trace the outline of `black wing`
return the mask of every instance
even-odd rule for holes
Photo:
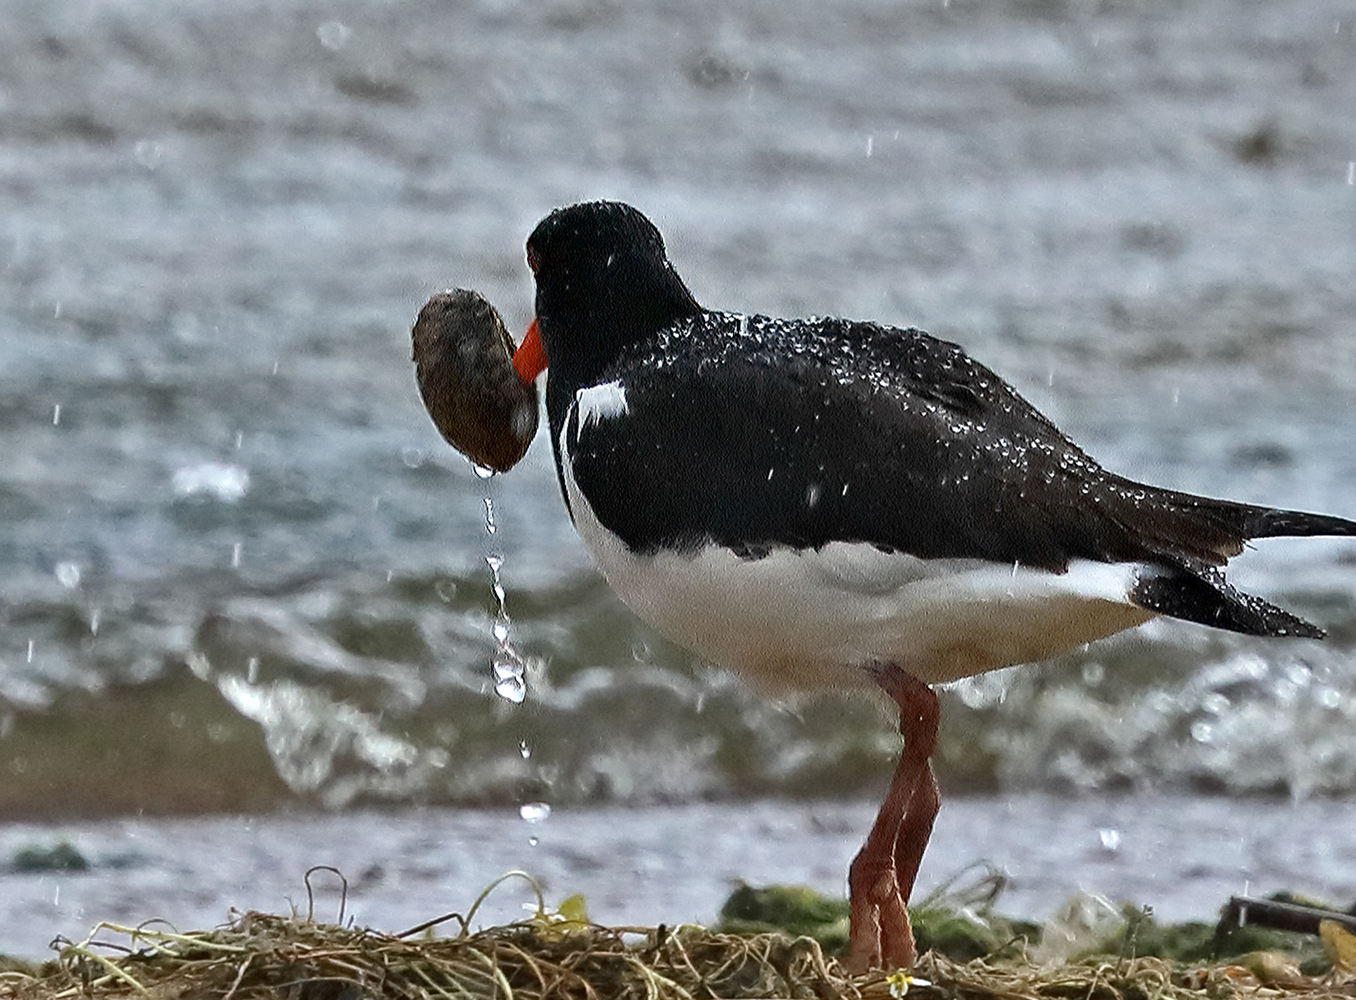
[[[821,320],[789,342],[753,326],[745,341],[712,350],[711,338],[692,337],[703,349],[684,353],[665,343],[662,362],[645,355],[626,359],[611,372],[627,390],[626,420],[595,420],[570,427],[574,476],[602,522],[634,550],[695,546],[711,541],[754,556],[774,545],[818,547],[832,541],[862,542],[927,558],[969,557],[1062,570],[1075,556],[1111,561],[1175,555],[1216,564],[1241,550],[1253,508],[1140,486],[1105,471],[993,372],[969,358],[960,348],[920,332]]]

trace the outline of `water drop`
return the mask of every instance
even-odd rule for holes
[[[492,662],[492,673],[496,695],[514,704],[521,704],[526,698],[526,685],[524,664],[508,646],[501,646]]]
[[[1222,715],[1231,708],[1231,700],[1223,693],[1215,691],[1203,696],[1201,703],[1203,710],[1216,715]]]
[[[415,447],[409,446],[401,449],[401,457],[402,461],[408,468],[415,469],[420,467],[424,461],[424,456],[421,450]]]
[[[535,835],[531,835],[528,840],[529,847],[537,847],[539,843],[539,838]]]
[[[185,658],[185,663],[193,674],[201,680],[207,681],[211,676],[212,670],[210,661],[206,655],[197,649],[189,652]]]
[[[259,678],[260,659],[256,656],[250,656],[247,661],[247,682],[252,685],[257,683]]]
[[[510,674],[505,676],[496,678],[494,688],[497,695],[505,700],[515,704],[521,704],[526,698],[526,685],[523,677],[519,674]]]
[[[82,574],[80,566],[74,562],[64,561],[57,564],[54,568],[54,573],[59,583],[67,589],[74,589],[80,585]]]
[[[547,819],[551,812],[551,806],[545,802],[537,801],[523,804],[519,810],[521,818],[530,823],[539,823]]]
[[[486,480],[490,479],[496,472],[491,468],[472,463],[473,470],[476,476],[481,479]]]
[[[525,741],[519,740],[519,753],[524,760],[531,758],[531,750]]]
[[[451,603],[455,597],[457,592],[457,586],[455,582],[450,580],[440,580],[435,583],[434,590],[439,599],[445,603]]]
[[[509,625],[507,621],[499,620],[494,623],[492,631],[495,641],[500,644],[506,643],[509,637]]]
[[[159,166],[163,156],[163,148],[160,143],[150,140],[141,140],[134,145],[133,154],[135,159],[139,165],[148,170],[154,170]]]
[[[238,568],[241,564],[241,559],[243,548],[243,544],[238,542],[233,545],[230,564],[232,568]]]
[[[53,426],[59,425],[61,413],[61,404],[54,404],[52,422]]]
[[[1213,741],[1215,734],[1215,725],[1205,720],[1198,720],[1191,725],[1190,732],[1193,740],[1199,743],[1209,743]]]
[[[488,534],[494,534],[497,530],[493,502],[492,498],[486,496],[483,501],[485,509],[485,523]]]
[[[1122,839],[1120,831],[1114,828],[1103,828],[1098,831],[1100,844],[1103,850],[1109,853],[1115,853],[1119,851]]]
[[[35,640],[29,639],[27,643],[27,653],[26,662],[31,664],[33,662],[35,650]]]
[[[323,22],[316,31],[318,39],[324,47],[332,51],[339,51],[347,45],[352,33],[352,29],[344,23],[334,20]]]
[[[237,465],[215,461],[210,461],[181,467],[175,470],[171,479],[171,487],[177,497],[186,498],[196,496],[204,496],[226,503],[236,503],[245,497],[250,487],[249,470]]]

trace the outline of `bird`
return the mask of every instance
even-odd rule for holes
[[[1353,520],[1203,497],[1135,482],[1105,470],[1005,381],[953,343],[914,329],[836,318],[787,319],[701,307],[668,258],[662,234],[642,212],[620,201],[592,201],[555,209],[534,228],[525,247],[536,290],[534,317],[512,360],[520,379],[532,385],[546,371],[545,401],[559,487],[575,529],[616,595],[655,630],[772,696],[821,691],[876,692],[898,708],[903,749],[879,813],[848,871],[850,926],[847,965],[854,970],[909,968],[917,956],[907,905],[941,800],[930,760],[936,747],[940,709],[934,686],[1010,665],[1036,663],[1163,615],[1248,635],[1322,638],[1320,627],[1228,583],[1223,568],[1252,538],[1356,534]]]

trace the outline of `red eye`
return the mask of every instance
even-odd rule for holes
[[[536,253],[533,248],[529,246],[527,249],[527,264],[535,276],[538,270],[538,258]]]

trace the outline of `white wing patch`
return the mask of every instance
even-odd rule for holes
[[[577,391],[575,397],[579,431],[586,429],[590,424],[624,416],[629,412],[625,388],[618,379],[610,382],[583,388]]]

